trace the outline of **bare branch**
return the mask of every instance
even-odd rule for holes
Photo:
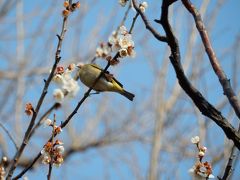
[[[211,43],[206,29],[200,14],[191,2],[190,0],[182,0],[182,2],[188,11],[193,15],[195,22],[197,28],[199,32],[204,46],[214,71],[217,76],[218,77],[223,89],[224,93],[227,97],[235,112],[239,119],[240,119],[240,105],[237,97],[231,86],[230,81],[227,77],[219,62],[213,49]]]
[[[182,67],[180,59],[180,52],[179,48],[178,41],[173,33],[172,27],[169,23],[168,18],[168,9],[172,2],[165,0],[163,0],[162,7],[162,11],[160,20],[154,20],[158,23],[162,25],[166,33],[167,38],[167,42],[170,47],[171,51],[170,59],[173,66],[175,70],[180,85],[183,89],[193,101],[194,103],[202,113],[203,114],[213,120],[218,126],[222,128],[228,138],[232,140],[236,146],[240,149],[240,135],[236,130],[216,108],[205,99],[202,95],[191,83],[186,76]],[[136,2],[136,0],[132,0],[133,3],[135,8],[137,7]],[[141,14],[139,9],[135,9],[140,13]],[[146,22],[144,19],[143,21],[146,26]],[[143,20],[143,16],[141,15],[141,16]]]
[[[138,4],[137,4],[136,0],[131,1],[133,2],[133,5],[136,10],[140,15],[142,19],[143,20],[146,27],[146,29],[148,29],[154,36],[154,37],[160,41],[165,42],[167,42],[167,37],[160,35],[150,24],[147,18],[144,14],[140,9]]]
[[[15,170],[18,163],[19,159],[23,152],[29,140],[30,134],[33,127],[35,123],[35,120],[37,116],[47,92],[49,85],[54,75],[55,70],[61,58],[60,55],[62,44],[66,30],[66,26],[68,17],[64,17],[63,20],[61,34],[58,39],[58,43],[56,52],[55,57],[55,61],[52,68],[51,72],[48,77],[46,81],[40,97],[30,122],[25,134],[21,145],[19,150],[17,151],[11,164],[10,165],[10,169],[7,176],[7,179],[11,179],[12,176],[14,171]]]

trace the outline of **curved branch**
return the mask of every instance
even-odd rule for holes
[[[162,11],[161,15],[160,20],[156,20],[154,21],[162,25],[166,35],[168,41],[167,42],[170,47],[171,51],[170,60],[173,66],[178,79],[180,85],[187,94],[193,101],[194,103],[202,113],[204,115],[208,117],[214,121],[224,132],[228,138],[232,140],[237,148],[240,149],[240,135],[237,131],[222,115],[215,107],[206,100],[203,96],[191,83],[186,76],[182,67],[181,62],[180,52],[179,48],[178,41],[173,33],[172,27],[169,23],[168,18],[168,9],[169,7],[174,1],[163,0],[162,5]],[[136,0],[132,0],[134,6],[139,13],[140,13],[141,17],[145,17],[145,16],[136,5]],[[146,21],[142,18],[146,26]]]
[[[219,80],[222,86],[224,93],[224,95],[226,95],[230,103],[239,119],[240,119],[240,104],[236,95],[230,84],[230,79],[228,79],[217,58],[211,44],[208,34],[200,14],[198,11],[191,2],[190,0],[182,0],[182,2],[186,8],[192,15],[194,17],[195,23],[200,35],[207,54],[210,61],[213,69]]]
[[[137,4],[136,0],[132,0],[133,4],[133,5],[136,10],[140,15],[146,27],[146,29],[147,29],[152,33],[154,37],[160,41],[165,42],[167,42],[167,37],[161,35],[152,27],[147,18],[144,14],[140,9],[138,4]]]

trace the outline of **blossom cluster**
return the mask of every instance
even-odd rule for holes
[[[101,42],[99,47],[97,47],[95,56],[99,58],[106,58],[109,54],[110,56],[111,51],[112,53],[111,45],[109,43],[105,43]]]
[[[195,164],[189,171],[193,175],[195,179],[199,179],[214,178],[214,176],[212,174],[212,167],[210,163],[206,161],[204,162],[202,162],[203,158],[204,157],[207,150],[208,149],[204,146],[201,146],[200,144],[200,140],[199,136],[196,136],[191,138],[191,142],[196,145],[197,149],[198,149],[198,153],[197,160]]]
[[[130,57],[134,58],[136,54],[134,50],[134,41],[132,40],[132,36],[130,31],[129,33],[127,29],[123,24],[122,26],[118,27],[117,31],[113,31],[110,37],[109,38],[107,43],[100,43],[100,45],[101,46],[97,47],[95,55],[96,58],[103,58],[110,62],[111,65],[114,65],[118,63],[119,61],[118,57],[119,58]],[[148,6],[147,2],[143,1],[139,6],[139,7],[142,12],[146,12],[145,11]],[[119,4],[124,7],[129,0],[119,0]],[[117,52],[117,54],[112,59],[111,54],[113,52]]]
[[[47,142],[44,146],[41,152],[41,153],[43,156],[42,163],[46,164],[50,164],[50,163],[54,165],[59,166],[63,163],[63,155],[64,149],[63,144],[60,140],[56,140],[54,143],[52,139],[52,141]],[[54,135],[59,134],[63,131],[62,130],[60,126],[56,126],[55,124],[55,120],[53,121],[50,119],[46,119],[43,123],[45,127],[47,126],[51,126],[53,129],[53,138],[54,136]],[[54,117],[55,119],[55,116]]]
[[[111,35],[108,40],[108,43],[101,43],[99,47],[96,49],[96,57],[106,58],[107,59],[110,55],[113,52],[117,52],[119,53],[119,57],[123,58],[128,56],[131,57],[135,57],[136,54],[134,50],[134,42],[132,39],[132,35],[128,32],[126,27],[124,26],[120,26],[122,27],[119,27],[118,31],[113,31]]]
[[[47,142],[44,146],[44,147],[41,152],[41,153],[43,156],[42,163],[45,164],[49,164],[51,163],[56,166],[60,166],[63,162],[64,161],[63,156],[64,149],[63,144],[61,141],[57,140],[53,143],[51,142]]]
[[[75,11],[76,9],[80,8],[80,3],[79,2],[73,3],[70,5],[69,1],[67,0],[65,1],[64,1],[63,5],[65,8],[62,12],[63,17],[65,17],[69,16],[71,12]]]
[[[62,130],[60,126],[56,126],[52,120],[48,118],[49,119],[45,119],[43,122],[44,127],[50,126],[54,128],[54,132],[55,134],[59,134],[63,131]]]
[[[126,27],[125,26],[121,26],[119,29],[118,33],[117,31],[116,33],[115,30],[109,38],[109,43],[112,49],[112,51],[118,51],[120,55],[120,57],[127,57],[125,56],[135,57],[134,45],[134,41],[132,39],[132,35],[128,32]]]
[[[65,96],[71,97],[75,97],[79,89],[79,86],[77,81],[71,75],[75,68],[75,64],[70,64],[66,70],[65,71],[64,67],[60,66],[56,68],[56,71],[54,75],[53,80],[59,87],[60,88],[55,89],[53,93],[53,95],[56,101],[60,103],[61,102],[62,102]]]

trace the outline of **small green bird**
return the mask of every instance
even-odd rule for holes
[[[130,100],[133,101],[133,99],[135,95],[125,90],[124,91],[123,85],[114,78],[112,74],[110,74],[107,70],[107,72],[102,75],[102,76],[98,81],[93,88],[95,91],[100,92],[108,91],[112,92],[116,92],[124,96]],[[79,69],[77,75],[75,79],[81,78],[80,79],[82,83],[89,87],[92,87],[95,81],[103,70],[98,66],[95,64],[80,64],[77,66]]]

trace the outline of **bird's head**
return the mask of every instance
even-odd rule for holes
[[[80,70],[84,65],[84,63],[80,63],[82,62],[78,63],[76,67],[78,67]]]

